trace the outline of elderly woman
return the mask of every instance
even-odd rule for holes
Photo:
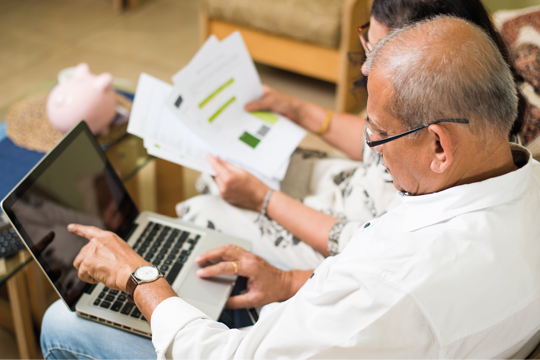
[[[251,111],[265,109],[282,114],[311,132],[320,134],[323,140],[348,155],[349,159],[329,157],[319,152],[298,149],[293,156],[281,191],[273,191],[248,172],[218,158],[209,157],[210,162],[216,172],[215,181],[204,175],[201,188],[205,194],[176,205],[178,216],[188,221],[253,241],[253,252],[282,269],[314,269],[326,256],[340,253],[354,233],[368,221],[383,214],[400,203],[400,194],[393,185],[391,172],[385,166],[381,157],[374,155],[364,143],[364,131],[366,119],[353,115],[332,112],[312,103],[280,93],[266,86],[263,98],[247,105],[246,110]],[[366,52],[370,52],[377,42],[392,31],[405,25],[438,15],[451,15],[469,20],[483,28],[493,39],[514,73],[506,48],[480,0],[374,0],[370,22],[359,28],[360,40]],[[521,96],[520,112],[512,130],[513,135],[520,131],[526,104]],[[389,137],[395,134],[378,134],[382,137]],[[287,194],[302,198],[297,200]]]

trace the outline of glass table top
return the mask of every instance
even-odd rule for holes
[[[111,164],[125,184],[129,183],[154,157],[148,154],[144,147],[143,140],[133,135],[128,134],[117,142],[106,149],[105,153]],[[16,254],[8,258],[0,258],[0,286],[1,286],[28,263],[32,261],[32,257],[26,248],[20,251]],[[128,185],[128,192],[131,190]]]

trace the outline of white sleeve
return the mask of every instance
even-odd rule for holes
[[[294,297],[262,314],[257,324],[248,331],[230,330],[224,325],[211,320],[179,298],[169,299],[157,307],[152,318],[153,341],[159,358],[239,358],[369,358],[438,357],[438,347],[430,327],[415,302],[406,294],[378,276],[356,269],[344,269],[341,265],[337,267],[322,266],[317,269],[314,275]]]

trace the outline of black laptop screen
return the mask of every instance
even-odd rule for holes
[[[115,232],[123,239],[129,232],[138,212],[123,185],[85,124],[81,123],[49,154],[40,163],[13,191],[4,201],[3,206],[4,210],[69,307],[74,310],[75,304],[82,294],[86,284],[79,279],[73,262],[80,250],[88,241],[67,231],[67,225],[71,223],[90,225]]]

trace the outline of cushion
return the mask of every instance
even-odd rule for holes
[[[209,18],[222,20],[276,35],[285,36],[298,40],[336,49],[339,47],[340,39],[341,14],[344,0],[202,0],[202,5]]]
[[[529,103],[529,108],[526,116],[523,130],[520,136],[524,145],[528,146],[532,145],[535,140],[540,138],[540,6],[535,6],[530,8],[514,11],[500,11],[494,14],[494,20],[503,38],[509,49],[511,58],[514,62],[517,71],[523,78],[525,82],[519,86]],[[538,142],[533,148],[538,149]],[[533,152],[533,156],[538,154]]]

